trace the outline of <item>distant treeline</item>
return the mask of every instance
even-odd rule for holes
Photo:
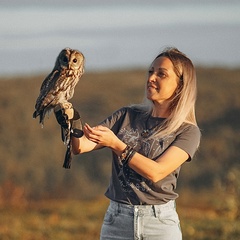
[[[46,75],[41,76],[24,76],[0,79],[0,104],[1,108],[0,127],[0,151],[1,155],[0,166],[0,201],[6,199],[20,199],[63,198],[67,197],[88,198],[103,194],[108,184],[111,168],[111,155],[109,150],[105,149],[78,156],[74,156],[71,169],[67,170],[62,167],[63,160],[66,148],[61,141],[60,134],[60,129],[52,113],[46,121],[43,129],[37,120],[32,118],[35,102],[38,95],[40,86]],[[239,149],[240,145],[240,69],[202,68],[198,67],[197,71],[198,85],[198,99],[196,109],[199,126],[202,132],[202,139],[200,147],[194,160],[189,163],[185,163],[181,171],[179,185],[179,190],[184,189],[198,190],[205,189],[220,191],[227,191],[233,193],[240,189],[240,153]],[[76,87],[74,96],[71,102],[80,112],[83,122],[87,122],[91,125],[97,124],[119,108],[125,105],[141,102],[143,97],[146,75],[146,71],[141,69],[122,71],[94,72],[86,72]]]

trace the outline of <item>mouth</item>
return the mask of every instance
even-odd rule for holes
[[[158,90],[158,87],[154,85],[150,84],[148,84],[147,87],[148,91],[149,90],[153,89]]]

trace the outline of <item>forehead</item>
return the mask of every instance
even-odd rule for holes
[[[159,69],[159,68],[161,69],[165,69],[169,71],[173,71],[173,64],[169,58],[165,57],[158,57],[160,58],[156,58],[152,63],[150,67],[150,68]]]

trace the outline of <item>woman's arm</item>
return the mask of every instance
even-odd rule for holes
[[[128,164],[131,168],[144,177],[154,182],[156,182],[164,178],[168,175],[175,170],[188,159],[189,155],[183,150],[175,146],[171,146],[155,161],[153,161],[149,159],[138,153],[135,154]]]
[[[154,182],[156,182],[162,179],[168,175],[176,169],[189,158],[189,155],[183,150],[175,146],[171,146],[155,161],[152,160],[138,153],[134,154],[132,158],[128,164],[130,168],[131,168],[138,173],[144,177]],[[86,136],[90,141],[97,142],[102,145],[111,148],[119,157],[126,147],[126,144],[119,139],[111,130],[106,127],[100,126],[93,128],[86,124],[84,127],[84,131],[86,134]]]
[[[84,134],[81,138],[72,137],[71,139],[72,149],[73,154],[77,155],[78,154],[93,151],[91,150],[95,150],[105,147],[101,145],[89,140]]]

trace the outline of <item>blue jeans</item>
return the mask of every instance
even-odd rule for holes
[[[175,201],[169,201],[168,203],[160,205],[130,205],[122,204],[112,201],[111,201],[104,218],[104,221],[102,226],[100,239],[103,240],[182,240],[182,235],[178,215],[176,211],[175,205]]]

